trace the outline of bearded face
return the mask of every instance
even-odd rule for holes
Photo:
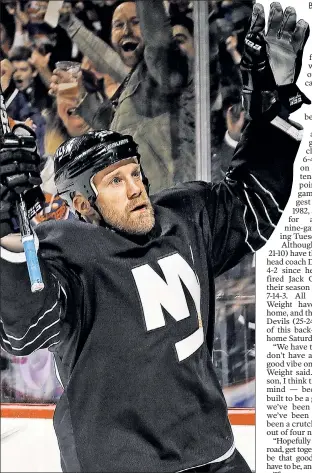
[[[93,179],[93,183],[97,190],[98,196],[97,195],[96,206],[106,223],[118,230],[132,234],[144,235],[151,231],[155,224],[154,211],[142,180],[140,166],[135,159],[132,158],[118,162],[114,165],[110,166],[97,174]]]

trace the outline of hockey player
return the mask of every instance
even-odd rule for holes
[[[131,137],[112,132],[92,132],[64,143],[55,155],[56,184],[59,192],[87,223],[78,220],[45,222],[37,227],[38,253],[45,286],[42,292],[30,294],[23,254],[14,251],[9,223],[18,193],[30,187],[38,177],[38,155],[20,147],[14,151],[5,137],[1,151],[2,235],[1,295],[2,301],[1,344],[6,351],[16,355],[25,355],[40,348],[49,347],[53,351],[59,376],[64,386],[64,392],[56,408],[54,423],[60,449],[62,469],[67,472],[172,472],[188,470],[213,473],[250,473],[249,467],[235,448],[226,404],[211,361],[214,320],[214,277],[233,266],[246,254],[263,246],[273,231],[288,200],[291,188],[293,163],[300,143],[300,130],[287,119],[294,106],[293,92],[297,109],[306,99],[295,84],[300,71],[300,61],[309,26],[302,20],[297,23],[294,8],[282,9],[279,3],[271,5],[268,33],[264,35],[264,12],[260,5],[255,6],[243,61],[245,105],[252,120],[247,126],[224,180],[216,184],[201,182],[186,183],[149,198],[137,148]]]

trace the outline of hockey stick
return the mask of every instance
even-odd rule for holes
[[[22,242],[25,254],[27,265],[31,286],[31,292],[35,292],[40,291],[44,288],[38,259],[34,239],[34,235],[29,222],[26,205],[21,193],[20,196],[20,201],[17,205],[19,218],[19,222]],[[0,136],[11,132],[7,113],[1,87],[0,84]]]

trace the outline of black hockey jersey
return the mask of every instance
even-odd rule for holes
[[[25,262],[16,264],[4,261],[1,266],[1,290],[2,304],[1,343],[4,349],[16,355],[24,355],[43,347],[49,347],[54,353],[59,374],[65,389],[56,409],[54,423],[61,453],[63,470],[70,472],[174,472],[205,464],[224,455],[232,446],[233,438],[227,415],[227,407],[213,367],[211,357],[214,321],[214,277],[233,266],[246,254],[263,246],[272,232],[288,200],[292,182],[292,169],[299,142],[271,125],[251,125],[247,127],[225,179],[217,184],[198,182],[187,183],[162,192],[152,198],[156,220],[155,229],[145,237],[133,237],[77,221],[55,221],[42,223],[36,229],[40,244],[38,253],[46,287],[42,293],[30,294]]]

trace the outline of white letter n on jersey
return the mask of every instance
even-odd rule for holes
[[[166,324],[162,308],[165,308],[172,317],[177,321],[190,317],[190,314],[181,281],[183,281],[194,301],[197,313],[199,328],[187,337],[175,344],[176,349],[179,361],[183,360],[192,354],[203,344],[204,336],[200,311],[200,285],[194,272],[187,262],[177,253],[160,259],[158,263],[162,270],[166,280],[166,282],[147,264],[143,265],[132,270],[142,304],[146,325],[148,331],[162,327]]]

